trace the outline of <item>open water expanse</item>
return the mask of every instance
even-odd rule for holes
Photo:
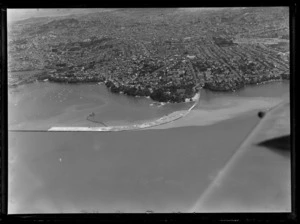
[[[9,132],[9,213],[111,212],[185,212],[191,209],[205,190],[258,122],[257,111],[269,109],[276,105],[289,94],[289,82],[276,82],[258,86],[252,86],[233,93],[218,93],[202,90],[199,104],[187,116],[172,123],[140,131],[103,132]],[[110,125],[115,125],[153,119],[178,110],[187,110],[193,103],[169,104],[156,107],[151,99],[131,97],[109,93],[104,85],[92,84],[83,84],[77,85],[37,82],[32,84],[28,84],[9,90],[9,118],[9,130],[46,130],[53,126],[96,126],[100,124],[85,120],[89,114],[94,113],[94,120]],[[275,159],[284,163],[289,163],[289,158],[279,155]],[[264,166],[272,166],[270,162]]]
[[[193,104],[191,103],[169,104],[164,106],[158,105],[153,105],[156,103],[150,99],[143,97],[130,97],[125,95],[110,93],[104,85],[94,84],[61,84],[45,82],[36,82],[36,83],[24,85],[10,90],[9,97],[9,119],[10,129],[25,130],[43,130],[48,129],[52,126],[102,126],[101,123],[108,125],[120,125],[125,123],[140,122],[138,121],[157,118],[177,110],[186,109]],[[86,118],[94,112],[94,117]]]

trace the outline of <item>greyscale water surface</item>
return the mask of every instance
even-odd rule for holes
[[[252,108],[253,112],[245,113],[241,116],[234,116],[229,119],[217,120],[209,125],[184,126],[164,129],[115,132],[52,132],[9,132],[9,213],[50,213],[73,212],[145,212],[150,210],[156,212],[185,212],[191,208],[259,120],[256,114],[258,108]],[[87,124],[85,118],[87,114],[93,112],[106,122],[115,121],[130,121],[154,118],[173,111],[185,109],[188,105],[165,105],[161,107],[151,106],[152,100],[144,98],[135,98],[109,93],[104,86],[92,84],[70,85],[47,83],[28,84],[9,91],[9,128],[42,129],[61,123],[70,124],[75,123],[79,125]],[[279,99],[289,92],[289,82],[277,82],[259,86],[251,86],[235,93],[214,93],[202,90],[200,103],[195,111],[221,112],[222,107],[231,107],[226,103],[232,101],[237,106],[239,99],[243,102],[265,99],[261,102]]]
[[[115,94],[110,92],[104,85],[94,84],[63,84],[44,82],[37,82],[30,84],[20,86],[9,91],[9,118],[9,123],[10,129],[21,130],[46,130],[53,126],[102,126],[101,123],[108,125],[116,124],[119,125],[126,123],[138,122],[142,120],[147,120],[157,118],[177,110],[187,109],[193,103],[185,103],[161,105],[155,105],[155,102],[145,97],[132,97],[121,94]],[[89,117],[92,113],[95,116]]]

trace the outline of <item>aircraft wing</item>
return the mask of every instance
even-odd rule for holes
[[[192,208],[191,212],[291,212],[291,170],[290,147],[290,105],[289,100],[285,100],[274,108],[266,113],[258,124],[221,171]]]

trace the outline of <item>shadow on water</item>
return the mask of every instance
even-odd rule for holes
[[[278,137],[263,141],[257,144],[259,146],[261,146],[269,149],[283,156],[288,157],[290,156],[290,135],[286,135],[284,136]]]

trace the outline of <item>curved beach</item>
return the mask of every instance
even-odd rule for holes
[[[192,98],[195,103],[187,110],[173,112],[167,115],[153,121],[151,121],[145,122],[141,124],[125,125],[115,126],[95,127],[52,127],[47,131],[103,131],[105,132],[116,131],[135,130],[147,128],[169,123],[179,119],[185,116],[198,104],[200,97],[200,92],[197,92],[193,98]]]

